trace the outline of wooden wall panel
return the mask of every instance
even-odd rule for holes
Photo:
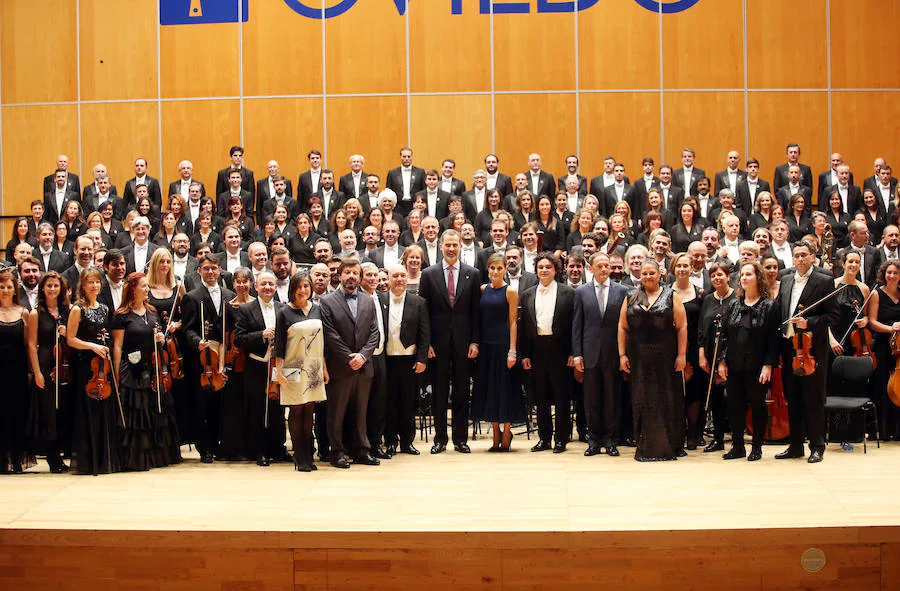
[[[660,135],[660,102],[658,93],[587,93],[580,96],[581,146],[581,174],[590,178],[603,172],[603,160],[610,154],[626,166],[626,172],[632,180],[642,176],[641,161],[646,156],[654,157],[659,167]]]
[[[53,172],[57,156],[64,152],[69,158],[69,169],[83,177],[78,156],[78,140],[77,107],[73,105],[53,105],[49,106],[22,106],[2,107],[3,127],[2,145],[3,153],[3,181],[2,210],[5,215],[28,214],[31,200],[42,198],[42,183],[44,176]]]
[[[900,543],[887,543],[881,545],[882,582],[881,587],[881,591],[888,591],[900,588]]]
[[[815,175],[827,166],[821,163],[828,161],[828,109],[826,93],[810,92],[794,93],[754,92],[749,95],[749,155],[760,160],[760,176],[772,182],[775,168],[786,161],[785,148],[788,143],[798,143],[801,147],[801,162],[811,166]]]
[[[897,58],[900,54],[900,36],[896,26],[900,19],[900,5],[896,2],[861,2],[857,0],[831,0],[831,40],[832,84],[834,88],[897,88],[900,84],[900,63]]]
[[[826,0],[795,0],[787,3],[782,0],[747,0],[748,84],[750,88],[827,88],[827,53]]]
[[[862,179],[874,172],[871,166],[875,157],[884,157],[893,168],[895,177],[900,175],[900,146],[896,140],[900,135],[900,96],[895,93],[877,92],[838,92],[832,94],[833,136],[833,149],[843,155],[844,160],[853,168],[857,184],[862,185]],[[814,172],[820,172],[828,167],[822,166],[820,171],[817,167]]]
[[[743,88],[743,25],[742,4],[733,0],[703,0],[687,11],[663,16],[663,51],[664,83],[666,88]]]
[[[160,60],[161,94],[163,98],[231,97],[239,95],[239,79],[238,62],[239,50],[238,39],[239,33],[237,23],[172,26],[160,27]]]
[[[253,2],[249,21],[243,24],[244,96],[288,95],[293,94],[318,94],[323,92],[322,75],[322,21],[300,17],[283,2]],[[306,0],[306,4],[311,6],[317,3]]]
[[[575,19],[573,14],[494,15],[494,41],[495,89],[499,91],[536,90],[574,90],[573,69],[575,65]]]
[[[399,150],[408,143],[407,106],[406,97],[359,97],[329,98],[327,102],[327,147],[326,161],[343,175],[349,170],[348,160],[350,155],[360,153],[366,158],[366,171],[380,174],[382,179],[381,186],[385,187],[385,176],[388,170],[399,165]],[[426,164],[414,156],[414,162],[418,167]]]
[[[239,104],[237,100],[216,100],[212,101],[175,101],[162,103],[163,164],[161,181],[165,192],[168,183],[178,179],[178,163],[185,158],[193,163],[194,178],[204,183],[209,194],[214,192],[218,170],[230,165],[228,153],[230,147],[240,142],[239,115]]]
[[[155,98],[157,94],[157,24],[155,18],[158,2],[154,0],[80,0],[80,42],[81,100],[136,99]],[[136,15],[154,15],[154,18],[136,18]]]
[[[412,92],[436,92],[491,91],[490,36],[490,17],[479,14],[479,0],[461,0],[462,14],[452,16],[448,2],[411,2],[408,7],[410,39],[410,83]]]
[[[443,159],[452,157],[456,162],[456,177],[464,180],[468,189],[472,186],[471,177],[473,171],[484,167],[484,156],[492,151],[491,108],[490,96],[484,95],[411,96],[411,118],[412,144],[416,150],[416,159],[421,167],[440,169]]]
[[[244,105],[245,129],[245,162],[255,173],[257,180],[264,178],[268,161],[274,159],[278,161],[283,175],[291,179],[296,185],[300,172],[308,169],[307,153],[313,148],[322,151],[324,144],[323,119],[323,104],[321,99],[308,99],[258,99],[246,100]],[[334,166],[332,158],[326,166]]]
[[[543,168],[557,179],[564,171],[564,157],[576,151],[575,95],[566,94],[525,94],[521,95],[497,95],[495,102],[496,128],[496,144],[497,152],[503,160],[502,170],[511,177],[528,169],[528,155],[535,152],[542,156]]]
[[[28,102],[63,101],[73,101],[77,99],[77,80],[74,56],[77,51],[76,28],[76,0],[5,0],[0,3],[0,51],[2,55],[2,100],[4,104]]]
[[[326,20],[325,42],[327,87],[330,94],[364,93],[388,93],[407,92],[406,57],[406,20],[397,14],[396,6],[392,0],[370,0],[366,2],[357,2],[353,9],[341,17]]]
[[[664,94],[665,122],[665,144],[664,159],[675,168],[681,165],[681,149],[688,147],[696,152],[695,165],[706,171],[711,180],[715,172],[724,168],[723,163],[728,151],[737,149],[742,152],[745,142],[743,93],[734,92],[700,93],[681,92]]]
[[[580,90],[609,89],[638,89],[659,88],[659,16],[643,8],[632,0],[607,0],[592,9],[578,13],[579,58]]]
[[[134,103],[87,104],[82,106],[82,146],[85,169],[89,176],[91,168],[98,162],[105,164],[113,184],[117,184],[120,196],[124,188],[125,181],[134,176],[133,165],[135,158],[144,157],[148,163],[148,174],[157,178],[163,170],[159,161],[158,122],[158,111],[156,103]]]

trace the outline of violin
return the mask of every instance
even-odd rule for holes
[[[862,327],[854,327],[851,323],[851,327],[850,341],[853,348],[855,357],[867,357],[872,360],[873,370],[877,365],[877,361],[872,348],[873,335],[869,329]],[[853,300],[853,307],[857,314],[857,320],[863,308],[856,300]]]
[[[152,360],[153,369],[151,377],[151,387],[159,395],[161,390],[170,390],[172,386],[172,378],[169,369],[168,353],[165,347],[160,347],[155,337],[159,334],[159,326],[157,323],[154,327],[154,352]]]
[[[226,346],[225,357],[225,363],[227,368],[239,373],[244,371],[245,361],[244,352],[235,346],[234,341],[234,330],[225,332],[225,311],[223,311],[223,331],[226,336],[225,339]]]
[[[201,372],[200,379],[201,389],[208,391],[218,391],[225,387],[226,377],[224,374],[219,372],[219,357],[218,344],[207,340],[207,336],[210,327],[209,323],[201,320],[202,336],[202,342],[207,342],[209,346],[200,352]]]
[[[900,370],[900,343],[897,332],[893,332],[890,339],[891,352],[895,357],[895,367],[891,372],[887,387],[888,397],[894,405],[900,407]]]
[[[807,376],[812,374],[816,371],[817,363],[812,352],[813,341],[811,332],[797,330],[795,326],[795,335],[791,338],[795,353],[792,363],[792,370],[795,375],[800,376]],[[803,305],[798,305],[796,318],[802,315]]]
[[[167,321],[167,314],[164,310],[161,314],[162,321],[166,323],[165,337],[163,346],[166,350],[168,361],[168,372],[172,380],[179,380],[184,378],[183,364],[183,360],[177,340],[174,335],[169,332],[169,328],[171,323]]]
[[[274,377],[275,373],[274,338],[269,342],[269,359],[267,363],[267,397],[271,400],[280,400],[280,385]]]
[[[86,385],[86,393],[88,397],[97,400],[104,400],[109,398],[112,392],[112,386],[110,381],[110,377],[112,370],[109,354],[104,356],[95,355],[90,362],[91,376]],[[102,329],[99,334],[101,342],[105,347],[108,337],[106,329]]]

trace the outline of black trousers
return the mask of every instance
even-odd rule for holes
[[[593,368],[585,368],[583,386],[584,400],[588,429],[588,437],[589,445],[599,447],[607,447],[618,442],[621,413],[621,381],[618,370],[611,370],[603,371],[598,367]]]
[[[557,347],[554,335],[536,336],[531,359],[534,401],[536,406],[539,436],[541,440],[549,443],[553,438],[554,430],[551,417],[551,404],[556,406],[555,423],[556,442],[566,444],[571,436],[570,398],[566,386],[567,360],[567,355]]]
[[[471,371],[471,363],[466,354],[458,355],[452,346],[450,350],[439,353],[431,360],[432,370],[432,384],[433,398],[432,407],[435,432],[434,443],[444,445],[448,444],[447,421],[447,411],[450,404],[450,392],[452,383],[452,440],[454,444],[466,443],[468,438],[468,423]]]
[[[744,447],[744,437],[747,408],[749,404],[752,415],[752,424],[753,428],[752,445],[756,448],[764,443],[768,414],[766,403],[766,393],[769,385],[759,383],[759,372],[735,370],[729,370],[726,386],[728,410],[732,432],[733,446],[740,449]]]
[[[418,400],[417,395],[417,376],[414,372],[415,355],[408,356],[386,356],[386,389],[387,397],[384,441],[385,445],[395,445],[406,446],[413,442],[415,435],[415,418]]]
[[[193,429],[197,450],[202,455],[209,453],[215,454],[218,450],[220,427],[221,408],[222,400],[220,391],[204,390],[200,384],[200,374],[196,373],[192,378],[194,385],[194,410],[193,414],[194,422]],[[195,367],[200,371],[199,362]]]
[[[267,395],[267,364],[251,359],[247,356],[245,363],[244,377],[245,411],[245,442],[252,458],[261,454],[269,458],[279,457],[284,454],[285,449],[286,433],[283,408],[278,400],[270,400]]]
[[[575,428],[579,437],[583,436],[587,437],[587,432],[586,407],[584,397],[584,385],[576,380],[572,370],[567,373],[567,387],[570,394],[575,415]]]
[[[790,432],[790,447],[803,450],[804,437],[808,438],[810,451],[825,451],[825,415],[824,408],[826,397],[827,369],[827,359],[819,361],[817,368],[813,374],[801,377],[794,374],[791,369],[794,356],[794,350],[790,340],[782,338],[782,372],[783,388],[788,404]]]
[[[725,385],[713,383],[711,390],[709,392],[709,405],[705,408],[705,412],[711,413],[713,422],[714,438],[719,441],[724,440],[724,435],[728,429],[728,416],[725,392]],[[698,421],[698,437],[701,436],[705,427],[705,413],[704,418]],[[703,404],[705,404],[706,399],[704,394]]]
[[[315,440],[318,451],[321,458],[325,459],[330,456],[330,444],[328,434],[328,400],[314,403]],[[329,384],[326,388],[326,395],[330,397],[333,389]]]
[[[387,388],[387,374],[386,355],[383,351],[382,354],[373,357],[372,361],[374,366],[374,377],[372,381],[367,409],[367,433],[370,444],[374,446],[381,445],[385,430],[388,401]]]
[[[332,375],[334,381],[333,388],[329,392],[329,396],[333,395],[328,402],[327,410],[328,418],[328,434],[332,458],[348,453],[348,447],[344,437],[345,417],[350,413],[353,417],[354,424],[348,425],[349,432],[354,434],[354,449],[349,452],[354,456],[361,455],[367,452],[370,448],[366,432],[366,413],[372,378],[365,376],[360,370],[348,373],[341,373],[336,376]]]

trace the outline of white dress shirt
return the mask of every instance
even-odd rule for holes
[[[539,254],[536,249],[535,251],[528,251],[527,249],[523,249],[523,270],[531,273],[535,273],[536,263],[536,259]]]
[[[399,297],[389,292],[388,317],[388,335],[386,347],[386,352],[388,356],[410,356],[416,354],[416,344],[414,343],[408,347],[404,347],[400,339],[400,335],[404,310],[406,295],[404,291]]]
[[[434,191],[426,190],[427,194],[427,211],[429,216],[436,217],[437,193],[437,189]]]
[[[789,314],[792,316],[796,313],[796,309],[799,303],[799,300],[810,276],[814,271],[811,266],[806,275],[800,275],[799,273],[795,273],[794,278],[794,282],[792,286],[789,310]],[[788,323],[786,329],[785,335],[788,339],[794,336],[794,323]]]
[[[384,332],[383,311],[376,291],[374,294],[369,294],[374,303],[376,312],[376,320],[379,336],[378,344],[373,353],[374,356],[380,355],[384,350],[386,339],[385,330]]]
[[[532,188],[532,192],[535,197],[539,196],[540,176],[540,171],[536,172],[538,173],[532,172],[530,174]]]
[[[203,285],[207,290],[214,304],[215,309],[219,314],[221,308],[221,304],[222,296],[221,289],[218,285],[210,286],[204,282]]]
[[[472,244],[468,245],[462,244],[461,247],[459,259],[463,263],[471,266],[475,266],[475,260],[476,256],[475,251],[475,246],[473,242]]]
[[[448,193],[452,193],[452,178],[442,177],[439,188],[440,189]]]
[[[410,192],[412,172],[412,167],[401,167],[401,173],[403,189],[403,200],[411,200],[411,194]]]
[[[144,272],[148,258],[149,243],[147,242],[140,246],[136,241],[133,245],[133,249],[135,264],[135,272]]]
[[[289,283],[289,279],[284,279],[282,280],[276,279],[276,292],[281,302],[285,303],[289,302],[288,291]]]
[[[537,324],[537,334],[540,336],[553,334],[553,323],[557,292],[557,281],[551,281],[549,285],[545,286],[539,283],[537,287],[537,292],[535,296],[535,309]]]
[[[236,253],[233,254],[226,249],[226,263],[225,267],[227,272],[232,273],[241,266],[240,250]]]
[[[124,282],[120,282],[116,284],[110,282],[109,284],[111,296],[112,298],[113,308],[116,309],[121,305],[122,293]]]
[[[496,188],[498,179],[499,173],[496,173],[487,175],[486,188],[488,190]]]
[[[399,244],[395,242],[394,246],[384,245],[383,254],[383,269],[389,269],[399,262]]]

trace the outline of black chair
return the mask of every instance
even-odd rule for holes
[[[832,414],[840,412],[851,413],[862,413],[865,424],[868,412],[872,411],[875,420],[877,448],[880,448],[880,434],[878,430],[877,408],[869,396],[870,388],[870,382],[874,368],[873,359],[865,357],[839,356],[833,361],[832,372],[836,391],[827,396],[825,405],[826,423],[830,432],[830,418]],[[863,436],[864,453],[867,453],[866,438],[866,432]],[[830,433],[825,433],[827,442]]]

